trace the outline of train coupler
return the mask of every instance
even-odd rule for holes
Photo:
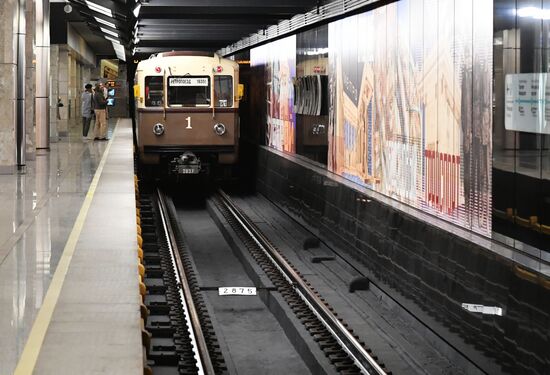
[[[193,152],[187,151],[181,155],[175,158],[171,162],[171,171],[176,174],[199,174],[201,171],[201,163],[200,159]]]

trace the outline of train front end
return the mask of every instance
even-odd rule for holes
[[[199,55],[182,52],[169,52],[140,62],[136,73],[134,91],[136,99],[136,110],[137,132],[139,158],[141,165],[172,174],[191,175],[210,172],[213,167],[236,164],[238,157],[239,128],[238,105],[238,89],[239,69],[238,64],[231,60],[221,58],[216,55]]]

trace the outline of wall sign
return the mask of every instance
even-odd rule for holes
[[[550,84],[547,73],[528,73],[524,74],[512,74],[506,75],[505,84],[505,98],[506,102],[505,117],[505,129],[507,130],[546,134],[550,134],[550,106]]]

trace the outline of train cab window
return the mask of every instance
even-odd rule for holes
[[[216,107],[233,107],[233,80],[232,76],[214,76],[214,102]]]
[[[168,105],[177,107],[178,106],[187,107],[206,106],[210,105],[210,76],[170,76],[168,79]]]
[[[150,107],[155,107],[163,105],[163,76],[146,76],[145,79],[145,106]]]

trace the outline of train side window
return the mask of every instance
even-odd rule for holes
[[[163,106],[163,91],[164,87],[163,80],[163,76],[146,76],[145,79],[145,106],[152,107]]]
[[[233,80],[232,76],[218,75],[220,76],[214,76],[214,102],[216,107],[233,107]]]

